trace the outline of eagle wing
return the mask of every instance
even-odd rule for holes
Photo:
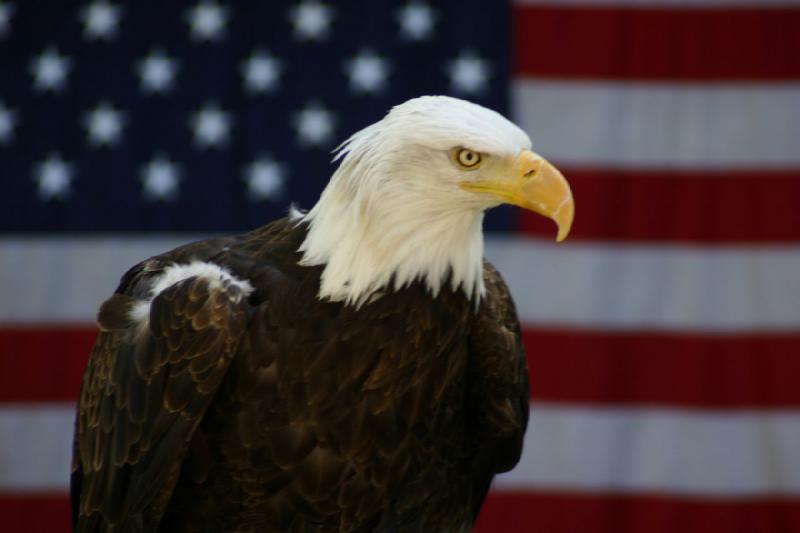
[[[511,470],[519,461],[529,414],[529,399],[528,370],[520,333],[520,326],[513,300],[503,278],[490,263],[484,262],[484,280],[486,292],[471,329],[469,340],[468,406],[471,413],[470,430],[478,444],[477,458],[473,464],[474,510],[476,515],[495,474]]]
[[[154,528],[163,514],[176,482],[193,433],[203,416],[226,372],[247,326],[248,306],[242,286],[202,276],[188,277],[164,289],[151,300],[149,312],[139,324],[130,318],[135,305],[147,305],[135,296],[145,294],[165,266],[151,259],[128,271],[116,293],[102,305],[97,319],[101,330],[92,352],[82,381],[76,425],[71,485],[73,520],[76,531],[137,531]]]

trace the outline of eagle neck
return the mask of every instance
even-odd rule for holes
[[[478,209],[444,208],[445,203],[437,201],[435,192],[425,195],[395,192],[377,201],[363,202],[337,187],[340,182],[333,180],[315,206],[303,219],[308,225],[307,235],[299,250],[302,254],[301,265],[322,265],[319,298],[343,302],[358,307],[388,290],[397,291],[416,281],[423,282],[434,297],[449,285],[452,290],[463,290],[477,305],[483,293],[483,240],[482,229],[483,211]]]

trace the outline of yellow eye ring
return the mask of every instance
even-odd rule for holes
[[[455,161],[461,166],[465,168],[475,168],[481,163],[482,159],[481,154],[475,151],[468,149],[459,149],[455,155]]]

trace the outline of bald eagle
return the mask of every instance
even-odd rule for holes
[[[125,273],[115,293],[98,310],[99,333],[82,380],[75,434],[71,484],[73,524],[81,532],[195,531],[302,532],[469,532],[495,473],[510,470],[519,460],[528,417],[527,370],[513,301],[499,273],[483,257],[482,217],[485,210],[504,202],[551,217],[558,225],[558,241],[566,237],[574,215],[571,193],[561,173],[531,149],[528,135],[501,115],[472,103],[440,95],[413,99],[393,108],[382,120],[353,135],[337,151],[339,166],[315,206],[306,214],[296,212],[243,235],[196,242],[145,260]]]

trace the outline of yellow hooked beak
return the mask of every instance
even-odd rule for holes
[[[459,184],[465,190],[492,195],[504,202],[530,210],[554,220],[558,227],[556,242],[562,242],[569,233],[574,218],[574,202],[569,185],[563,176],[553,165],[537,154],[529,150],[523,150],[511,164],[512,169],[509,173],[507,169],[490,178],[476,181],[464,181]]]

